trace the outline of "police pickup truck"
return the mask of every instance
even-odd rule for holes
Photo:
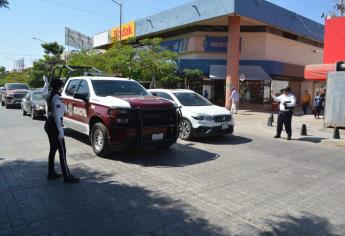
[[[124,78],[99,76],[81,76],[79,77],[72,77],[68,79],[62,92],[62,97],[66,106],[66,112],[64,118],[64,126],[68,127],[78,132],[88,135],[93,149],[96,154],[100,156],[105,156],[112,150],[116,150],[130,148],[139,146],[152,147],[167,148],[176,143],[179,133],[178,127],[179,119],[179,110],[173,102],[157,97],[152,96],[146,89],[137,82],[133,80]]]

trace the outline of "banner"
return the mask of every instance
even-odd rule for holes
[[[161,44],[160,44],[162,48],[166,50],[170,50],[174,52],[180,53],[185,52],[187,41],[186,39],[178,39],[169,41],[161,42]]]
[[[121,40],[123,40],[127,39],[131,37],[135,37],[135,22],[133,21],[130,22],[122,25],[122,27],[121,31],[120,30],[120,27],[115,27],[111,29],[111,39],[113,42],[117,40],[120,40],[120,32],[121,32],[121,36]]]
[[[204,41],[204,42],[203,46],[206,52],[225,52],[227,51],[228,39],[227,37],[206,37]]]

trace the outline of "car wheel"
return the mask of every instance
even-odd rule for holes
[[[25,115],[26,117],[27,113],[23,107],[22,105],[22,113],[24,117]]]
[[[31,114],[30,114],[32,119],[36,119],[35,112],[33,108],[31,110]]]
[[[91,143],[93,150],[96,154],[98,156],[104,157],[108,155],[110,152],[110,145],[108,142],[108,135],[106,127],[101,123],[97,123],[92,127],[91,136]]]
[[[192,127],[190,121],[189,121],[186,119],[182,119],[182,120],[179,125],[179,137],[184,140],[190,140],[192,137]]]
[[[9,105],[6,101],[5,103],[5,108],[8,109],[9,107]]]
[[[5,106],[5,105],[4,101],[1,101],[1,106]]]

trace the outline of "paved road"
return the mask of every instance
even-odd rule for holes
[[[7,110],[0,107],[0,235],[180,235],[345,235],[345,148],[323,145],[314,138],[301,139],[295,135],[295,140],[289,142],[285,140],[271,140],[274,130],[265,126],[266,116],[244,115],[237,115],[236,135],[229,137],[198,140],[194,142],[179,141],[170,151],[144,150],[134,150],[114,154],[112,158],[106,159],[95,157],[86,137],[67,130],[68,161],[72,172],[82,178],[78,185],[66,185],[59,181],[46,181],[48,143],[43,128],[44,121],[31,120],[31,118],[22,116],[20,110],[14,109]]]

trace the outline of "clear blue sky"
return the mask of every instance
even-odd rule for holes
[[[114,26],[118,25],[118,17],[119,11],[117,6],[110,0],[13,0],[9,0],[10,5],[10,9],[0,8],[0,24],[1,28],[0,45],[0,66],[4,66],[8,69],[13,69],[13,61],[10,59],[18,59],[24,57],[27,64],[40,57],[43,53],[39,41],[31,39],[36,37],[46,41],[56,41],[64,45],[64,28],[66,26],[91,36],[95,34],[109,29]],[[131,20],[139,19],[188,2],[191,0],[122,0],[124,16],[123,17],[124,22]],[[321,16],[323,12],[329,12],[336,0],[270,0],[271,2],[295,12],[318,22],[323,23]]]

